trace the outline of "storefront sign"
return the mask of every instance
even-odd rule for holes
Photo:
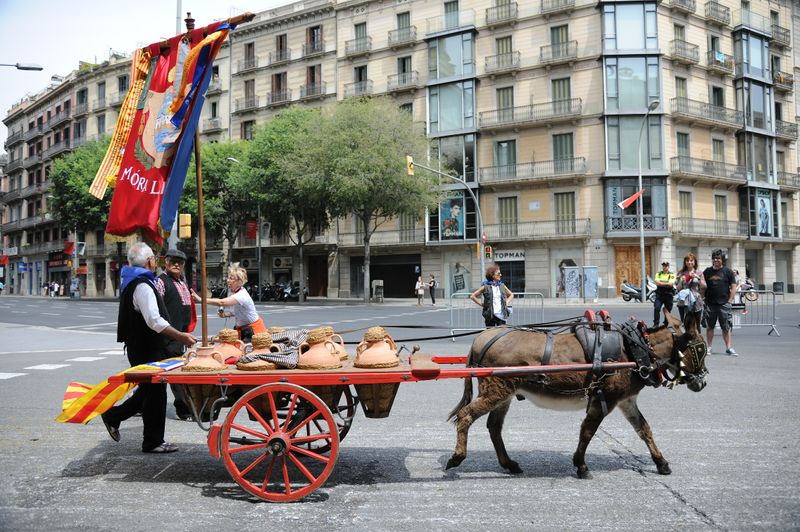
[[[71,256],[63,252],[52,252],[48,254],[48,258],[47,265],[49,269],[56,268],[61,268],[71,266]]]
[[[494,249],[494,262],[507,261],[525,261],[525,250],[500,250]]]

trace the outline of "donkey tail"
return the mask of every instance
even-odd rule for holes
[[[455,407],[448,415],[447,420],[455,422],[457,414],[461,409],[467,405],[472,401],[473,393],[472,378],[467,376],[464,380],[464,392],[459,403]]]

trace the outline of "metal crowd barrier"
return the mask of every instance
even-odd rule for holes
[[[777,336],[781,336],[776,326],[776,296],[775,292],[766,290],[752,290],[744,291],[738,290],[732,305],[733,323],[733,328],[738,329],[744,327],[770,327],[768,335],[775,331]]]
[[[451,335],[457,332],[479,331],[485,329],[485,323],[481,313],[481,308],[469,299],[469,293],[457,293],[450,296],[449,300]],[[524,325],[544,322],[544,297],[542,293],[526,292],[522,293],[515,293],[512,302],[512,312],[507,321],[508,325]]]

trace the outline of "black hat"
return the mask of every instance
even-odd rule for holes
[[[174,248],[170,248],[167,252],[165,256],[183,260],[183,261],[187,261],[187,257],[184,252]]]
[[[667,261],[665,261],[660,264],[663,266],[668,266],[671,264]]]

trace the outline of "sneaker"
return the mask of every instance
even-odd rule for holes
[[[119,442],[121,438],[120,435],[118,426],[114,426],[106,420],[106,415],[101,413],[101,418],[107,430],[109,435],[115,442]]]
[[[152,449],[148,450],[143,450],[143,452],[148,453],[156,453],[160,454],[169,453],[175,452],[179,450],[177,446],[171,443],[165,442],[156,447]]]
[[[713,354],[712,348],[709,344],[707,347],[707,354],[709,355]]]
[[[733,348],[729,348],[727,349],[726,349],[725,353],[730,356],[738,356],[738,354]]]

